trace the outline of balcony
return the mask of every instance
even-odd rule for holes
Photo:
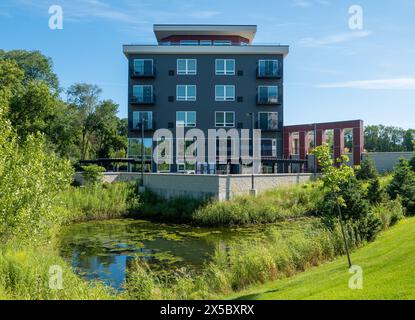
[[[139,96],[132,96],[130,99],[130,104],[137,105],[154,105],[155,103],[155,98],[154,93],[153,95]]]
[[[258,68],[257,73],[257,78],[260,79],[276,79],[281,77],[280,73],[278,69],[268,69]]]
[[[281,131],[278,126],[279,125],[262,125],[260,124],[258,129],[263,130],[261,131],[265,131],[280,132]]]
[[[265,95],[258,94],[257,97],[257,105],[279,105],[280,103],[278,97]]]
[[[154,131],[156,127],[156,124],[154,120],[148,121],[145,120],[144,123],[144,131]],[[129,125],[130,131],[135,132],[141,132],[142,130],[141,126],[141,122],[135,123],[135,124],[131,121],[130,120]]]
[[[132,78],[154,78],[155,76],[155,67],[151,66],[153,67],[139,68],[135,68],[131,69],[130,73]]]

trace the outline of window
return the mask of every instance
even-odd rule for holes
[[[134,111],[133,114],[133,125],[132,129],[141,129],[141,125],[143,122],[145,130],[146,129],[152,129],[153,127],[153,120],[152,112],[150,111]]]
[[[214,40],[214,45],[230,45],[233,43],[229,40]]]
[[[200,40],[200,45],[212,45],[212,40]]]
[[[216,75],[235,75],[235,60],[233,59],[216,59],[215,65]]]
[[[176,113],[176,126],[179,127],[196,127],[196,112],[194,111],[179,111],[177,112]]]
[[[180,45],[198,45],[199,43],[199,41],[197,40],[180,40]]]
[[[259,60],[258,65],[258,76],[261,77],[274,77],[278,76],[278,60]]]
[[[197,71],[197,60],[195,59],[177,59],[177,74],[180,75],[196,75]]]
[[[224,111],[226,112],[215,112],[215,126],[218,127],[234,127],[235,125],[235,112],[230,112]]]
[[[133,102],[140,103],[152,103],[153,101],[153,86],[151,85],[137,85],[133,86]]]
[[[179,101],[196,101],[196,85],[177,85],[176,88],[176,100]]]
[[[268,157],[276,157],[277,155],[277,150],[276,146],[277,144],[276,139],[261,139],[261,156]]]
[[[218,101],[235,101],[235,86],[233,85],[216,85],[215,88],[215,100]]]
[[[259,128],[265,130],[277,130],[278,128],[278,113],[276,112],[259,112],[258,120],[259,124]]]
[[[129,138],[128,141],[128,157],[131,158],[137,158],[141,157],[142,145],[142,139],[140,138]],[[150,159],[152,158],[152,147],[153,139],[151,138],[144,138],[144,152],[145,158]]]
[[[150,76],[153,75],[153,60],[151,59],[135,59],[133,63],[134,67],[134,75],[146,76]]]
[[[278,86],[259,86],[258,89],[258,103],[265,104],[273,104],[278,103]]]

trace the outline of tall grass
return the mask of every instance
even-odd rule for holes
[[[58,255],[53,249],[42,247],[14,247],[8,246],[6,247],[0,247],[0,299],[37,300],[80,300],[113,299],[117,296],[110,289],[101,284],[97,283],[93,284],[79,278],[66,263]],[[53,265],[62,268],[62,289],[50,287],[51,276],[56,275],[54,269],[50,269]]]
[[[128,214],[130,208],[135,207],[139,201],[139,197],[136,193],[136,185],[131,183],[115,183],[113,184],[105,184],[101,186],[73,187],[61,193],[57,198],[55,202],[55,210],[60,213],[64,222],[76,222],[92,220],[99,220],[115,218],[124,216]]]
[[[211,262],[206,265],[204,270],[201,274],[185,273],[167,279],[158,276],[137,260],[129,271],[129,275],[126,285],[128,299],[202,299],[222,297],[233,292],[238,291],[250,286],[272,280],[289,276],[332,259],[336,256],[343,253],[343,244],[340,229],[328,230],[318,223],[304,223],[302,228],[290,230],[275,230],[268,240],[248,241],[243,241],[230,247],[218,246]],[[357,243],[349,243],[353,247]]]
[[[255,198],[251,196],[241,196],[226,202],[214,202],[202,207],[195,212],[192,217],[193,222],[198,225],[209,226],[223,226],[242,225],[271,223],[284,220],[306,216],[314,213],[318,202],[322,196],[317,183],[293,186],[271,190],[264,193]]]

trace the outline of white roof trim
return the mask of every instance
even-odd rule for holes
[[[158,42],[165,38],[171,36],[190,35],[227,35],[240,36],[246,38],[251,43],[256,34],[257,30],[257,25],[171,25],[157,24],[153,26],[154,32]]]
[[[130,54],[281,54],[285,57],[289,52],[289,46],[285,45],[252,45],[230,46],[175,46],[161,45],[163,46],[155,45],[123,45],[123,51],[126,56]]]

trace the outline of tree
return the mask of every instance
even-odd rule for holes
[[[6,112],[6,108],[8,109],[11,97],[20,89],[21,82],[24,76],[24,72],[19,68],[16,62],[9,60],[0,60],[0,106],[3,110],[3,112]]]
[[[368,180],[377,178],[378,174],[373,160],[371,159],[366,159],[361,162],[360,168],[357,169],[356,174],[356,178],[359,180]]]
[[[99,97],[102,91],[98,86],[84,83],[78,83],[73,85],[68,89],[67,93],[68,99],[68,103],[75,107],[78,112],[79,122],[81,133],[81,160],[85,160],[87,155],[88,150],[90,143],[90,135],[93,131],[95,119],[94,118],[94,114],[98,105],[99,101]]]
[[[387,188],[387,191],[389,195],[393,200],[400,196],[402,200],[402,204],[405,208],[408,215],[412,215],[415,214],[415,173],[411,169],[409,162],[405,159],[401,158],[396,166],[394,170],[393,178]]]
[[[364,133],[365,145],[365,149],[370,152],[390,152],[413,151],[414,129],[405,130],[401,128],[389,126],[379,125],[371,125],[365,127]]]
[[[403,144],[405,148],[405,151],[414,151],[415,134],[415,130],[413,129],[407,129],[405,133],[403,139]]]
[[[52,89],[53,93],[59,93],[59,83],[57,75],[53,72],[53,63],[51,59],[45,56],[39,51],[14,50],[8,52],[0,51],[0,60],[12,60],[16,62],[20,69],[24,71],[24,83],[26,84],[33,80],[46,82],[51,89]]]

